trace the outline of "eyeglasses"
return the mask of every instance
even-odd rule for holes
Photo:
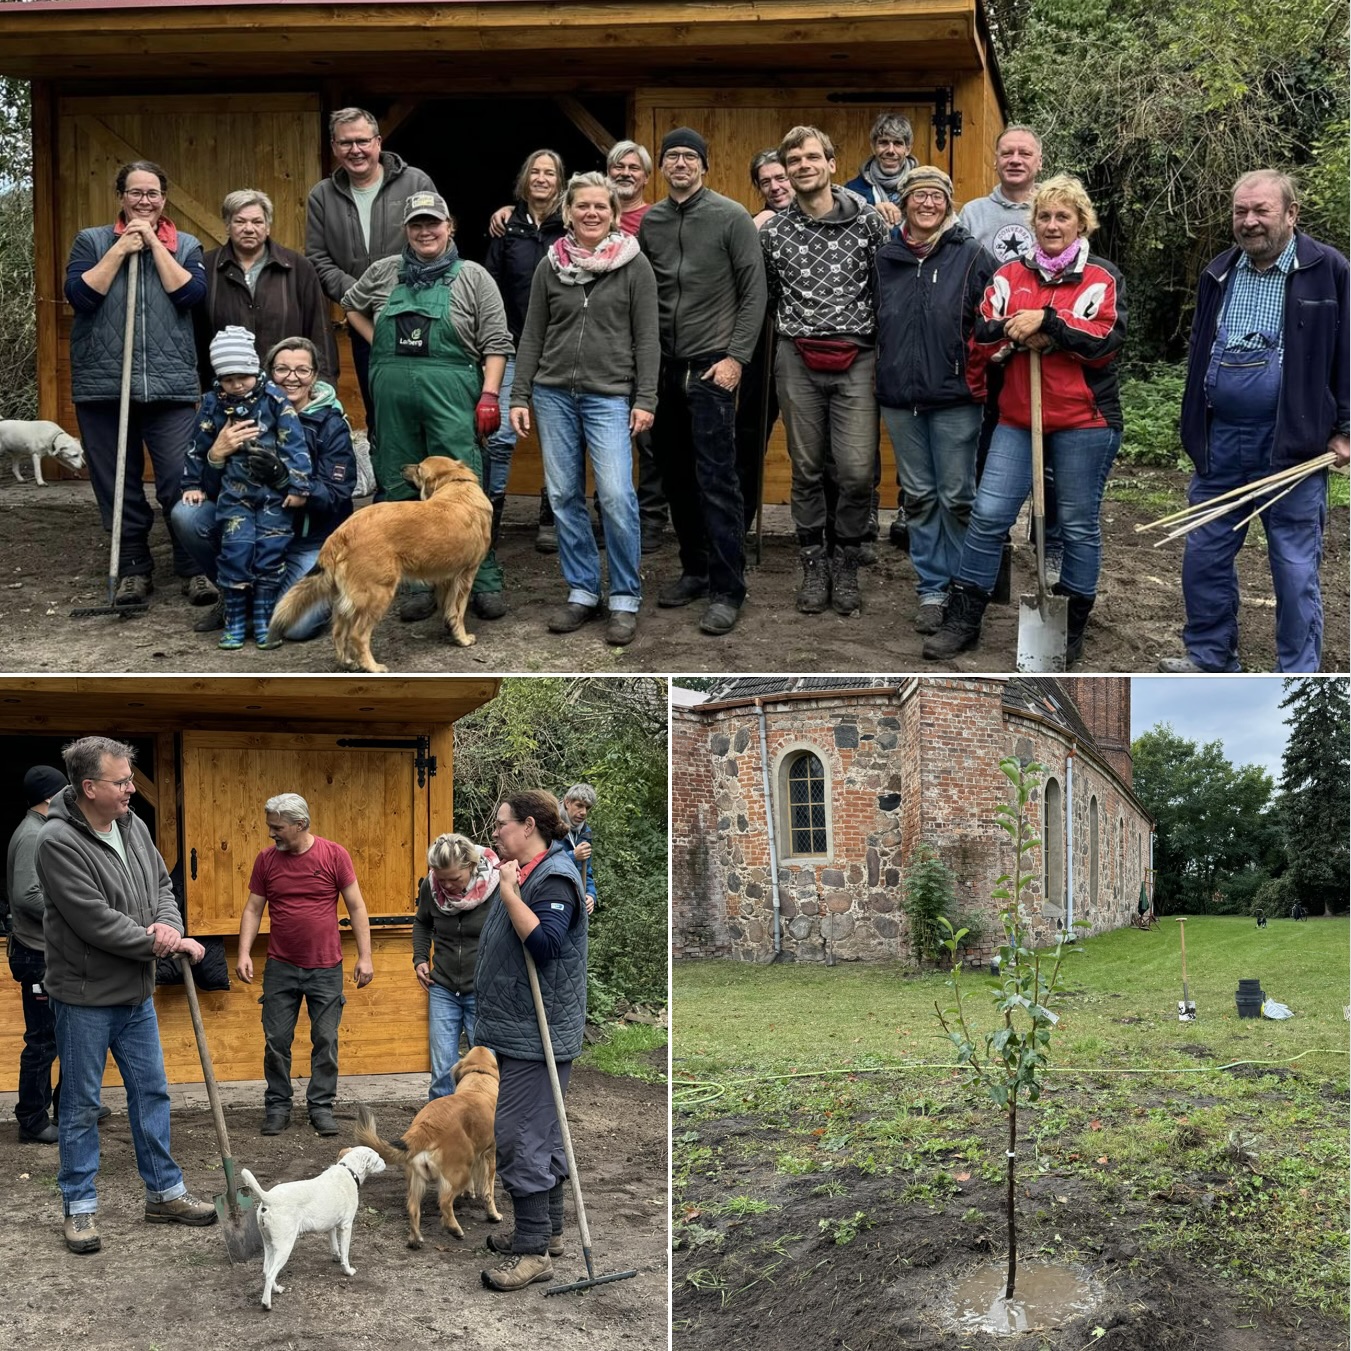
[[[373,146],[380,137],[355,138],[334,141],[335,146],[340,150],[356,149],[365,150]]]
[[[522,824],[514,817],[503,820],[498,818],[495,822],[495,825],[499,830],[506,826],[514,824]]]
[[[134,776],[129,776],[119,779],[114,779],[98,778],[91,781],[109,783],[120,789],[125,789],[130,787],[134,787]]]
[[[917,191],[910,193],[911,200],[918,204],[928,204],[939,205],[947,202],[946,194],[940,191]]]
[[[315,374],[315,369],[307,366],[294,368],[277,366],[273,370],[273,379],[279,382],[286,382],[292,380],[306,380]]]
[[[125,189],[122,195],[133,201],[141,201],[152,203],[164,200],[164,193],[156,189]]]
[[[667,152],[663,157],[663,162],[684,162],[697,163],[701,162],[701,158],[697,152],[673,150]]]

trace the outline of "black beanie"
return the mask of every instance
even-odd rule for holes
[[[661,143],[659,162],[669,150],[677,147],[697,151],[704,169],[708,169],[708,154],[706,141],[699,133],[688,127],[681,127],[673,130],[664,137]]]
[[[66,777],[59,771],[47,765],[38,765],[29,769],[24,776],[23,785],[26,803],[29,807],[48,800],[60,793],[67,785]]]

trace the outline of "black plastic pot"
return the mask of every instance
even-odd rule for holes
[[[1261,1014],[1261,1007],[1266,997],[1261,987],[1259,979],[1239,979],[1236,995],[1237,1012],[1240,1018],[1258,1018]]]

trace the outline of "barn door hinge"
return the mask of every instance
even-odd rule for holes
[[[344,748],[375,749],[411,749],[415,750],[414,767],[417,773],[417,784],[419,788],[425,787],[428,778],[435,776],[437,772],[437,757],[430,753],[431,738],[425,734],[414,738],[339,738],[337,745]]]
[[[963,114],[952,106],[953,97],[951,89],[941,88],[934,92],[935,111],[932,120],[935,148],[940,151],[946,149],[948,133],[955,137],[962,135]]]

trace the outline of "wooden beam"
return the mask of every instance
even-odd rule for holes
[[[57,236],[56,181],[55,104],[51,81],[34,81],[31,88],[31,125],[33,160],[34,287],[37,304],[37,340],[38,418],[55,422],[59,405],[58,368],[58,330],[59,308],[64,302]],[[76,428],[66,428],[74,435]]]
[[[417,101],[406,99],[400,99],[391,106],[380,122],[380,131],[383,138],[389,138],[417,110],[420,105]]]
[[[180,802],[176,739],[172,732],[159,732],[155,738],[155,764],[156,784],[158,792],[156,845],[171,873],[179,861],[181,849],[179,822]]]
[[[554,102],[592,144],[603,154],[607,155],[618,139],[573,96],[564,94],[555,96]]]

